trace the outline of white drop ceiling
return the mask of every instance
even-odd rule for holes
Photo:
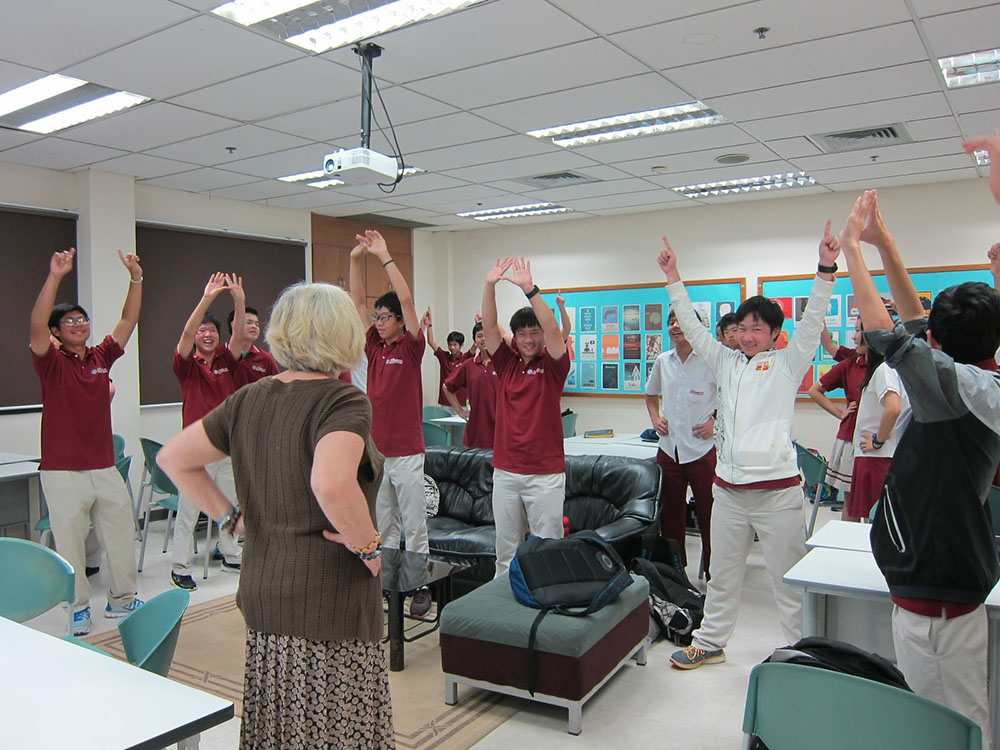
[[[986,174],[961,150],[962,139],[1000,127],[1000,83],[948,91],[936,63],[938,57],[1000,46],[1000,3],[969,0],[619,0],[498,0],[374,38],[386,50],[373,66],[407,163],[426,169],[385,195],[375,186],[340,186],[321,190],[277,181],[279,176],[320,168],[324,153],[359,145],[361,70],[350,48],[314,55],[209,14],[216,3],[200,0],[87,0],[3,0],[4,24],[0,25],[0,92],[55,72],[152,97],[153,102],[48,136],[0,129],[0,161],[71,172],[93,169],[134,176],[139,183],[339,216],[374,214],[448,231],[484,226],[455,212],[548,201],[573,209],[574,213],[530,220],[540,222],[699,205],[671,191],[673,186],[779,172],[806,171],[818,181],[801,194],[978,178]],[[566,150],[524,134],[527,130],[701,99],[732,124]],[[915,142],[847,153],[823,154],[806,136],[903,122]],[[601,180],[583,185],[537,189],[518,180],[568,169]],[[375,115],[387,134],[374,132],[372,148],[390,153],[386,115],[376,102]],[[749,162],[720,167],[717,156],[743,152]],[[771,27],[764,40],[752,32],[758,26]]]

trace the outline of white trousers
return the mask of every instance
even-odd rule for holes
[[[778,490],[736,490],[715,485],[711,524],[712,554],[712,577],[708,584],[703,622],[693,634],[693,645],[704,650],[724,649],[735,628],[747,560],[756,533],[760,541],[779,616],[784,645],[794,643],[801,637],[802,617],[801,593],[786,585],[782,579],[784,574],[806,554],[801,488],[797,486]]]
[[[506,572],[518,546],[525,538],[527,533],[546,538],[563,538],[563,506],[565,498],[565,473],[532,475],[514,473],[494,468],[492,502],[496,533],[496,577]]]
[[[135,533],[131,502],[121,476],[114,466],[108,468],[84,471],[40,471],[40,478],[48,507],[50,520],[57,551],[73,566],[75,573],[74,611],[89,606],[91,591],[85,572],[86,558],[85,540],[90,532],[90,522],[107,555],[110,586],[107,593],[108,602],[114,606],[122,606],[131,602],[136,594],[136,564],[134,542]]]
[[[180,575],[191,575],[194,545],[194,534],[200,510],[189,500],[180,494],[172,539],[172,571]],[[239,507],[235,488],[231,458],[226,457],[205,467],[208,474],[234,507]],[[219,529],[219,548],[228,563],[241,563],[241,551],[231,532]],[[205,550],[205,554],[211,555],[213,550]]]
[[[970,718],[983,728],[983,748],[991,747],[991,734],[987,680],[988,624],[985,604],[968,614],[950,619],[929,617],[913,613],[894,605],[892,613],[893,639],[898,667],[914,692],[951,708]]]
[[[383,546],[391,548],[399,548],[401,538],[405,538],[405,550],[425,554],[429,551],[426,521],[427,517],[424,490],[424,453],[406,456],[385,458],[382,481],[376,499],[376,511],[377,523]]]

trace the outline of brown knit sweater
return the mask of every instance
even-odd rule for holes
[[[324,435],[342,430],[363,436],[366,447],[357,476],[373,519],[376,494],[381,480],[383,459],[370,438],[371,410],[368,400],[356,387],[338,380],[304,380],[287,383],[267,377],[238,391],[203,419],[203,426],[211,443],[232,457],[235,483],[246,525],[246,539],[237,602],[249,629],[319,641],[332,640],[378,641],[383,632],[380,582],[357,557],[340,544],[325,541],[321,531],[332,528],[312,492],[310,482],[315,446]]]

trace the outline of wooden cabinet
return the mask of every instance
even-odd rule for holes
[[[413,273],[411,229],[366,223],[312,213],[312,249],[313,279],[339,285],[349,289],[350,253],[355,244],[355,236],[367,229],[374,229],[382,233],[391,254],[405,280],[412,290]],[[368,254],[360,271],[370,309],[375,299],[390,290],[388,277],[377,258]]]

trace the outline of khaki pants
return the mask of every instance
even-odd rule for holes
[[[83,471],[40,471],[40,478],[48,507],[52,530],[58,552],[73,566],[75,573],[75,587],[74,612],[89,606],[91,591],[85,572],[86,558],[85,544],[91,521],[100,544],[106,552],[108,564],[107,572],[110,585],[106,596],[111,606],[123,606],[131,602],[136,594],[136,564],[134,544],[135,533],[131,502],[121,476],[113,465],[108,468]]]
[[[172,539],[173,552],[172,571],[180,575],[191,575],[194,544],[194,533],[200,511],[191,501],[180,495]],[[226,457],[205,467],[209,475],[223,493],[235,507],[239,507],[235,488],[231,458]],[[219,538],[220,551],[224,554],[226,561],[234,564],[241,562],[241,551],[231,533],[220,529]],[[208,549],[204,553],[211,556],[212,550]]]
[[[983,728],[983,748],[991,747],[987,680],[988,624],[985,604],[965,615],[948,619],[942,616],[934,618],[913,613],[894,605],[892,613],[893,639],[898,667],[914,692],[951,708],[970,718]]]
[[[524,540],[527,533],[546,538],[563,538],[563,506],[565,498],[565,473],[532,475],[514,473],[495,468],[493,476],[493,492],[492,499],[496,533],[496,577],[507,571],[518,545]]]
[[[385,458],[382,481],[376,499],[376,513],[378,529],[385,547],[399,548],[401,537],[405,539],[407,551],[425,554],[429,551],[426,520],[427,516],[424,489],[424,453],[406,456]]]
[[[704,650],[724,649],[735,628],[747,559],[756,533],[760,541],[780,619],[783,645],[795,643],[801,636],[801,594],[783,582],[783,575],[805,555],[804,524],[802,512],[802,492],[800,487],[772,490],[735,490],[715,485],[711,524],[712,554],[712,577],[708,583],[703,622],[693,634],[693,645]]]

